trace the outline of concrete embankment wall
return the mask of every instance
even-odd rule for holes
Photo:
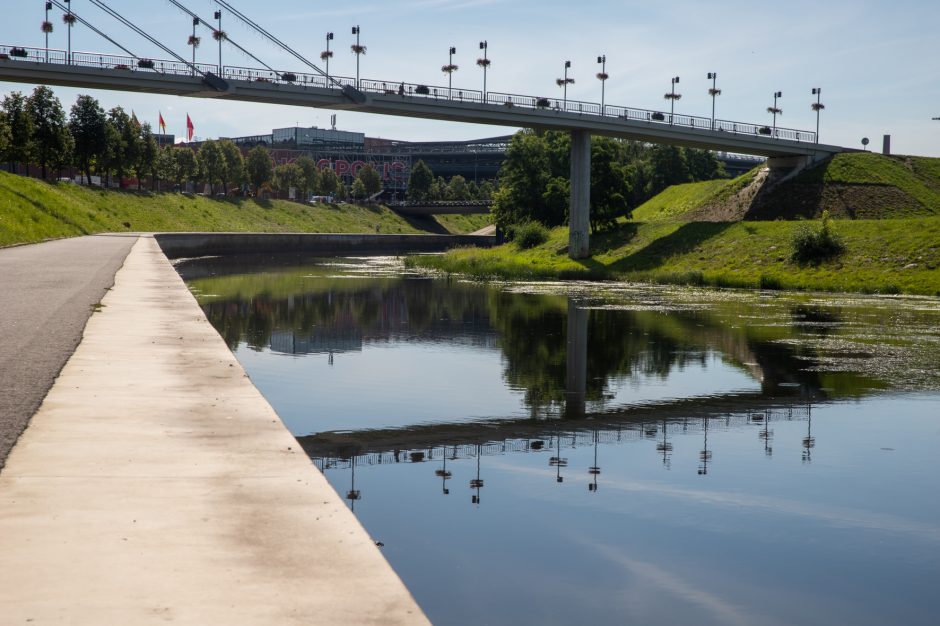
[[[496,236],[474,235],[403,234],[302,234],[208,233],[162,233],[155,236],[166,256],[171,259],[205,256],[219,256],[239,254],[276,253],[299,253],[333,255],[401,254],[427,252],[441,252],[455,247],[468,246],[489,247],[495,245]]]

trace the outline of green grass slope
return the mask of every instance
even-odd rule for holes
[[[413,266],[484,277],[614,279],[733,287],[940,295],[940,217],[898,219],[839,221],[835,228],[846,244],[847,252],[838,259],[815,266],[802,266],[790,261],[791,239],[800,222],[786,221],[758,222],[630,222],[592,239],[593,257],[577,261],[567,258],[567,228],[554,229],[547,244],[528,250],[519,250],[513,243],[491,249],[459,249],[440,256],[411,257],[407,262]]]
[[[144,193],[95,190],[71,184],[53,184],[0,172],[0,246],[94,233],[130,231],[225,231],[256,232],[363,232],[404,233],[427,232],[429,225],[443,233],[443,227],[430,219],[426,223],[407,220],[383,206],[331,205],[305,205],[281,200],[257,201],[251,199],[223,200],[172,193]]]

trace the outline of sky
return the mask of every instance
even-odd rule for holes
[[[367,52],[361,59],[361,77],[386,81],[447,85],[440,67],[448,62],[448,48],[456,46],[454,87],[482,89],[482,71],[476,64],[481,39],[489,43],[488,90],[549,97],[562,95],[554,80],[562,76],[565,60],[570,60],[568,99],[600,102],[597,55],[607,57],[606,104],[668,111],[663,95],[671,89],[670,77],[679,76],[677,113],[711,116],[708,72],[718,73],[717,118],[742,122],[770,123],[774,92],[781,91],[779,127],[814,130],[811,88],[822,88],[821,142],[859,148],[864,136],[880,151],[882,135],[891,134],[893,153],[940,156],[940,104],[940,3],[935,0],[789,0],[778,2],[687,0],[653,1],[613,0],[227,0],[231,4],[317,64],[329,30],[335,32],[330,74],[355,76],[352,25],[359,25]],[[183,136],[188,112],[200,138],[270,133],[272,128],[297,125],[329,127],[331,110],[55,87],[67,109],[79,93],[92,93],[105,108],[121,105],[156,126],[158,111],[167,119],[168,131]],[[517,129],[338,111],[337,128],[401,140],[463,140],[507,134]],[[166,0],[103,0],[187,59],[191,19]],[[42,47],[43,0],[6,0],[0,44]],[[140,56],[163,59],[166,55],[85,0],[72,0],[73,10]],[[222,25],[229,36],[277,69],[303,71],[301,64],[227,14]],[[72,50],[118,53],[116,47],[78,24],[72,31]],[[58,9],[53,9],[50,48],[66,48],[66,29]],[[197,61],[216,64],[218,49],[208,30],[203,30]],[[195,12],[209,19],[218,7],[212,0],[179,0]],[[253,62],[232,48],[222,50],[225,65],[253,66]],[[33,87],[0,82],[0,94]]]

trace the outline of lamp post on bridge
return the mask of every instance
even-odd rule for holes
[[[717,73],[713,72],[709,72],[706,77],[714,82],[713,83],[711,88],[707,91],[712,98],[712,111],[711,130],[715,131],[715,97],[721,94],[721,90],[716,87]]]
[[[767,111],[773,115],[773,136],[776,136],[776,117],[778,114],[782,114],[782,109],[778,108],[777,103],[778,98],[782,98],[782,91],[776,91],[774,94],[774,104],[772,107],[768,107]]]
[[[76,18],[71,10],[70,0],[64,0],[67,6],[67,12],[63,16],[63,20],[67,26],[67,64],[72,64],[71,43],[71,29],[76,20]]]
[[[442,66],[442,71],[448,75],[448,100],[452,99],[452,76],[453,72],[458,70],[458,66],[452,63],[453,56],[456,52],[456,48],[452,45],[449,49],[449,60],[447,65]]]
[[[556,85],[563,87],[563,110],[566,110],[567,96],[567,85],[576,82],[573,78],[568,78],[568,70],[571,66],[571,61],[566,59],[564,66],[564,77],[562,78],[556,79]]]
[[[601,109],[601,116],[605,115],[605,85],[606,81],[609,77],[606,71],[606,55],[597,56],[597,62],[602,65],[601,72],[597,73],[596,76],[601,82],[602,86]]]
[[[811,109],[816,112],[817,121],[816,128],[816,143],[819,143],[820,112],[825,108],[825,105],[821,103],[821,88],[812,88],[812,95],[817,95],[817,101],[811,104]]]
[[[200,24],[200,20],[197,16],[192,19],[192,34],[189,39],[188,43],[192,48],[192,68],[191,66],[192,75],[195,76],[196,72],[196,49],[199,45],[200,39],[196,34],[196,27]]]
[[[359,69],[360,67],[360,56],[365,53],[367,47],[360,45],[360,26],[357,25],[352,27],[352,34],[356,35],[356,43],[351,46],[351,50],[356,54],[356,88],[359,89],[360,77]]]
[[[479,47],[483,52],[483,57],[477,59],[477,65],[483,69],[483,102],[487,103],[487,70],[491,62],[488,58],[487,54],[488,48],[488,42],[484,40],[479,43]]]
[[[222,43],[226,36],[222,28],[222,14],[221,10],[214,11],[214,17],[217,21],[218,27],[213,33],[213,37],[218,41],[218,49],[219,61],[218,66],[219,76],[221,76],[223,72],[222,67]]]
[[[325,63],[326,86],[329,87],[329,63],[330,59],[333,55],[333,53],[330,49],[330,41],[334,39],[334,32],[327,32],[325,37],[326,41],[326,50],[320,53],[320,57]]]
[[[53,26],[49,19],[49,12],[53,6],[51,1],[47,1],[45,4],[45,17],[41,29],[45,36],[45,61],[49,63],[49,35],[53,30]]]
[[[671,77],[671,92],[664,94],[664,98],[670,101],[670,125],[673,125],[674,111],[674,102],[682,98],[681,94],[675,93],[675,85],[680,82],[680,76]]]

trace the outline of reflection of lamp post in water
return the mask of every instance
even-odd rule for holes
[[[594,438],[594,464],[589,469],[589,473],[593,478],[592,482],[588,484],[590,492],[596,492],[598,487],[597,478],[601,471],[597,463],[598,445],[599,436],[597,428],[595,429],[593,434]]]
[[[663,464],[666,469],[670,469],[671,464],[670,457],[674,445],[667,441],[667,423],[665,419],[663,421],[663,440],[657,444],[657,451],[661,452],[663,456]]]
[[[815,445],[815,439],[811,433],[811,403],[808,406],[808,421],[807,436],[803,438],[802,443],[803,450],[802,455],[802,461],[809,464],[812,460],[811,455],[811,450]]]
[[[480,459],[482,452],[482,445],[477,443],[477,471],[476,478],[470,481],[470,488],[476,490],[476,494],[472,495],[471,500],[473,504],[480,504],[481,500],[480,495],[480,489],[484,486],[484,482],[480,477]]]
[[[556,467],[556,482],[561,483],[563,482],[563,478],[560,474],[560,469],[563,467],[567,467],[568,459],[560,457],[560,435],[556,435],[557,445],[556,449],[557,451],[557,456],[550,457],[548,465]]]
[[[443,459],[443,466],[441,469],[435,470],[435,475],[442,478],[442,491],[444,495],[449,495],[449,490],[446,486],[446,481],[452,477],[452,473],[446,469],[447,454],[446,445],[442,447],[443,453],[442,457]]]
[[[708,437],[708,431],[709,419],[706,415],[704,419],[704,438],[703,449],[699,454],[700,463],[698,471],[698,475],[707,475],[708,471],[708,464],[712,457],[712,452],[708,450],[708,445],[707,441]]]
[[[749,418],[754,422],[763,422],[764,427],[758,434],[759,438],[764,442],[764,451],[767,456],[772,456],[772,446],[770,445],[773,438],[773,431],[769,430],[770,413],[769,412],[765,414],[754,414]]]
[[[347,491],[346,497],[350,502],[351,511],[354,511],[355,500],[356,501],[361,499],[360,491],[355,489],[355,476],[356,456],[353,456],[351,460],[351,487],[349,491]]]

